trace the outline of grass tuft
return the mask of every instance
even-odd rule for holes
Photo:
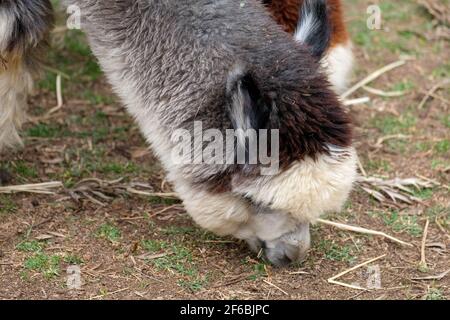
[[[113,243],[117,242],[120,240],[121,236],[121,231],[115,226],[111,224],[107,223],[103,224],[97,229],[95,233],[97,237],[105,239]]]
[[[56,255],[50,256],[44,253],[40,252],[26,259],[24,263],[24,267],[29,270],[41,272],[44,276],[44,277],[49,279],[59,275],[60,273],[60,267],[61,257]]]

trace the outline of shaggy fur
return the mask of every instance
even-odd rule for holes
[[[321,58],[328,47],[330,42],[331,32],[331,24],[327,7],[327,0],[306,0],[301,7],[300,12],[300,17],[297,29],[295,35],[295,39],[299,42],[309,46],[314,57]]]
[[[138,123],[144,135],[166,170],[168,178],[183,201],[188,212],[199,225],[221,235],[230,234],[247,241],[253,250],[263,249],[268,259],[278,265],[301,259],[309,247],[309,224],[326,211],[339,210],[349,193],[356,172],[350,119],[339,102],[317,60],[312,54],[309,47],[296,42],[276,24],[259,1],[211,0],[70,0],[65,3],[80,6],[82,14],[82,27],[89,39],[92,49],[114,89]],[[226,130],[240,128],[265,129],[278,129],[280,136],[280,172],[272,176],[259,175],[260,163],[253,166],[229,164],[181,163],[174,161],[173,154],[176,144],[173,137],[176,130],[182,129],[196,137],[209,129],[215,129],[226,135]],[[203,132],[195,132],[194,121],[202,121]],[[24,28],[35,27],[32,22]],[[202,143],[193,148],[203,148]],[[40,0],[29,0],[36,4]]]
[[[0,5],[0,151],[14,146],[21,145],[21,141],[18,130],[26,119],[25,113],[27,105],[27,97],[32,89],[32,76],[38,69],[39,57],[53,22],[52,7],[48,0],[39,1],[27,0],[1,0]]]
[[[313,4],[320,2],[326,3],[327,11],[327,17],[330,23],[331,39],[327,45],[326,54],[322,61],[323,65],[327,71],[331,83],[335,92],[341,94],[347,89],[353,67],[354,60],[352,50],[352,45],[345,25],[342,5],[341,0],[308,1],[304,0],[264,0],[264,1],[275,20],[288,32],[294,34],[297,41],[307,44],[310,42],[304,35],[308,22],[311,22],[304,10],[309,1]],[[324,42],[314,40],[311,45],[317,46]],[[323,22],[323,18],[318,20]]]
[[[306,0],[263,0],[274,18],[283,28],[286,32],[293,34],[297,29],[299,24],[301,8]],[[326,0],[329,15],[332,28],[330,47],[331,48],[337,45],[347,43],[349,40],[349,36],[344,21],[342,4],[341,0]]]
[[[0,150],[13,147],[22,144],[20,137],[17,131],[26,120],[25,112],[27,104],[27,97],[32,88],[32,78],[30,73],[27,68],[19,57],[13,57],[9,55],[5,58],[9,61],[4,63],[7,70],[0,71]]]

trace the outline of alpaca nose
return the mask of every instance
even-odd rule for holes
[[[280,267],[288,265],[295,262],[303,262],[307,256],[308,251],[310,247],[310,235],[309,224],[305,223],[306,224],[300,224],[295,231],[286,234],[275,240],[263,242],[264,256],[274,265]]]

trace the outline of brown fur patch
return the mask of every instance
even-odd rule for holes
[[[308,89],[303,88],[295,80],[288,86],[280,88],[275,97],[266,97],[267,103],[275,102],[276,112],[271,114],[267,129],[279,129],[279,157],[280,171],[285,171],[297,162],[307,158],[317,159],[320,155],[328,154],[328,144],[343,148],[350,147],[353,141],[353,134],[351,117],[341,105],[335,93],[325,85],[327,81],[324,75],[319,74],[316,76],[308,79]],[[205,180],[201,178],[194,182],[199,185],[207,185],[210,192],[219,193],[232,190],[232,181],[238,184],[251,177],[256,177],[260,175],[261,165],[233,165],[225,172],[212,176]],[[270,140],[267,148],[270,152]],[[313,60],[308,62],[313,65]]]
[[[299,16],[299,7],[303,4],[303,0],[272,0],[268,1],[265,1],[269,10],[276,21],[283,27],[286,32],[293,34],[297,28]],[[332,32],[330,48],[332,48],[340,44],[344,44],[348,42],[349,36],[344,21],[342,5],[341,0],[328,0],[327,4],[330,15],[332,28]]]

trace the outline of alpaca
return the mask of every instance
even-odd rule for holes
[[[91,47],[112,87],[140,127],[141,131],[165,169],[167,176],[191,217],[198,225],[219,235],[232,235],[247,242],[252,250],[260,252],[273,264],[279,266],[302,260],[310,247],[309,226],[325,213],[340,210],[348,196],[356,175],[356,157],[352,142],[351,121],[322,70],[320,61],[326,50],[331,34],[326,1],[308,1],[302,11],[318,23],[317,28],[306,28],[301,23],[296,32],[303,34],[301,41],[296,41],[275,22],[263,4],[257,0],[238,1],[234,0],[66,0],[65,5],[77,5],[81,13],[81,27],[87,35]],[[52,22],[51,6],[47,0],[5,0],[0,3],[0,53],[5,62],[5,68],[0,75],[0,148],[18,141],[17,129],[20,124],[27,94],[30,88],[32,67],[38,49],[43,46]],[[187,144],[194,152],[206,150],[205,134],[213,132],[217,136],[225,136],[234,131],[232,148],[220,145],[215,154],[222,152],[227,161],[211,163],[195,157],[189,161],[178,161],[180,131],[194,139]],[[266,141],[258,148],[268,148],[267,155],[275,159],[277,171],[262,174],[266,164],[260,159],[250,161],[252,141]],[[239,150],[244,154],[244,162],[234,161]]]

